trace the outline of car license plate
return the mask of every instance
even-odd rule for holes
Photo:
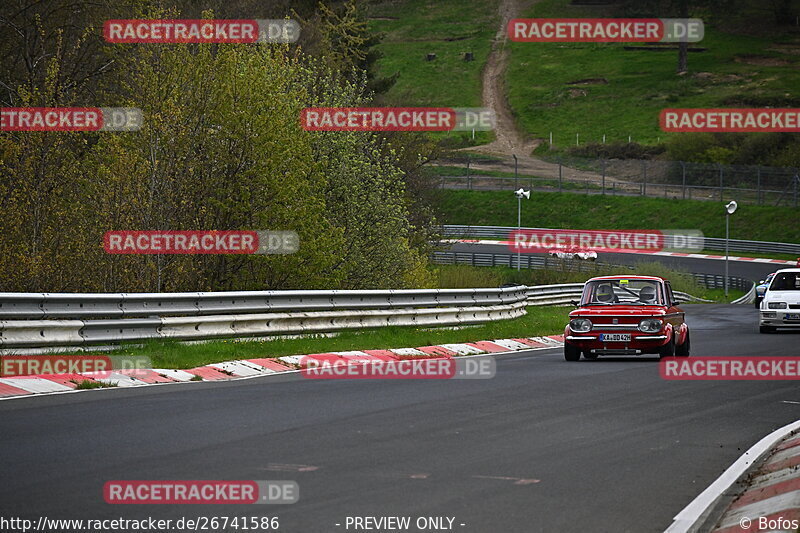
[[[631,342],[631,334],[627,333],[611,333],[609,334],[600,334],[598,339],[602,342]]]
[[[800,314],[786,314],[785,317],[786,319],[795,320],[800,319]]]

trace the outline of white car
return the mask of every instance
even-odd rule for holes
[[[800,268],[788,268],[777,271],[771,281],[765,293],[760,305],[759,329],[761,333],[773,333],[778,327],[795,328],[800,328]]]
[[[562,259],[577,259],[595,261],[597,258],[597,252],[591,250],[569,249],[553,249],[548,251],[548,254],[552,257],[556,257]]]

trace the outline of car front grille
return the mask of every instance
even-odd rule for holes
[[[638,323],[635,324],[593,324],[592,330],[599,330],[604,329],[618,331],[638,331]]]

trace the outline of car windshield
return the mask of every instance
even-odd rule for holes
[[[664,305],[664,299],[661,284],[653,280],[645,280],[620,278],[609,280],[595,280],[587,282],[584,288],[581,303],[583,305]]]
[[[796,291],[800,291],[800,272],[785,272],[776,274],[769,287],[769,291],[785,291],[789,290]]]

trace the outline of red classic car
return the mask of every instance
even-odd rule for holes
[[[582,353],[586,359],[594,359],[601,355],[624,355],[657,354],[661,357],[689,355],[690,345],[689,329],[684,320],[684,312],[678,307],[669,282],[663,278],[650,276],[606,276],[589,279],[585,284],[578,309],[569,313],[570,321],[565,330],[564,356],[567,361],[578,361]]]

